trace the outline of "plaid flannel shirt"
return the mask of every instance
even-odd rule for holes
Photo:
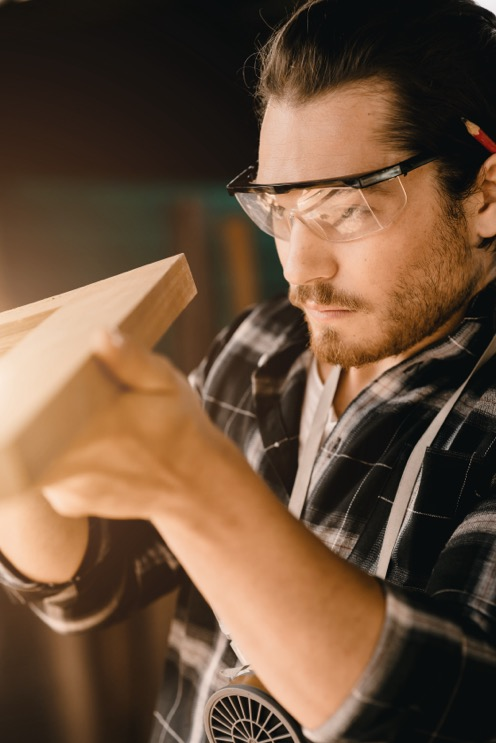
[[[496,362],[494,358],[475,374],[425,456],[383,587],[386,597],[386,621],[375,653],[355,688],[337,712],[318,730],[305,733],[317,743],[378,741],[474,743],[496,741],[496,716],[492,708],[496,685]],[[409,453],[438,410],[470,372],[495,331],[496,286],[490,285],[471,303],[466,317],[453,334],[382,374],[352,402],[324,442],[317,457],[302,521],[333,551],[373,575],[392,502]],[[282,501],[287,503],[297,467],[300,414],[310,357],[306,327],[301,313],[281,298],[257,306],[219,336],[209,356],[191,378],[211,418],[240,446],[248,460]],[[29,604],[57,630],[77,630],[111,620],[167,591],[179,580],[180,569],[154,531],[146,523],[93,521],[87,557],[75,579],[62,587],[29,583],[3,560],[0,577],[10,591]],[[203,740],[202,709],[211,692],[228,682],[223,671],[237,663],[207,604],[183,575],[183,588],[171,635],[164,685],[157,703],[154,743]]]

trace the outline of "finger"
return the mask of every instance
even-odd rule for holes
[[[95,355],[118,381],[131,388],[150,393],[165,392],[169,390],[173,382],[175,371],[172,365],[165,358],[151,352],[129,337],[124,335],[117,331],[99,330],[92,339],[92,348]]]
[[[95,515],[110,518],[148,518],[154,507],[161,499],[165,492],[174,491],[176,480],[174,473],[165,472],[149,449],[142,447],[136,439],[118,434],[108,438],[94,440],[70,450],[47,471],[39,484],[43,494],[57,512],[65,516]]]
[[[91,508],[88,508],[87,502],[80,498],[79,494],[80,484],[76,478],[59,483],[55,486],[43,486],[40,492],[56,513],[67,518],[77,518],[94,515]]]
[[[154,483],[150,483],[144,488],[140,488],[137,492],[136,483],[125,480],[116,480],[112,474],[97,472],[89,472],[72,476],[53,484],[43,486],[41,492],[44,498],[59,515],[69,518],[94,517],[113,519],[127,519],[131,518],[146,519],[152,515],[153,511],[151,504],[156,502],[163,493]],[[139,499],[136,492],[140,494]]]

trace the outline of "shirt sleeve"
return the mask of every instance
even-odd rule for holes
[[[382,582],[386,598],[386,616],[381,637],[369,664],[353,690],[335,714],[317,730],[305,730],[306,737],[314,743],[397,741],[404,743],[426,743],[430,741],[449,741],[453,743],[488,743],[496,740],[496,718],[494,712],[494,692],[496,681],[496,506],[494,498],[485,502],[465,519],[452,536],[435,567],[425,594]]]
[[[177,561],[150,523],[143,521],[109,521],[91,518],[89,542],[84,559],[75,577],[64,584],[48,584],[31,581],[20,573],[2,556],[0,562],[0,580],[12,600],[28,605],[51,628],[60,633],[78,632],[98,626],[104,626],[124,618],[131,610],[142,608],[160,596],[171,591],[178,586],[184,576]]]

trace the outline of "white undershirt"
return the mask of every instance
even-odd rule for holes
[[[319,373],[316,359],[313,356],[311,362],[308,372],[307,381],[304,396],[300,426],[300,430],[299,441],[300,451],[309,434],[312,423],[324,385]],[[333,405],[331,405],[324,433],[325,439],[337,423],[337,417]]]

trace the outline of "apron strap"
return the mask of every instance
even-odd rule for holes
[[[421,468],[426,449],[432,442],[472,377],[496,352],[496,337],[495,335],[469,375],[449,399],[437,414],[412,451],[404,470],[395,497],[388,520],[376,569],[376,575],[381,578],[385,578],[396,541],[401,529],[419,472]]]

